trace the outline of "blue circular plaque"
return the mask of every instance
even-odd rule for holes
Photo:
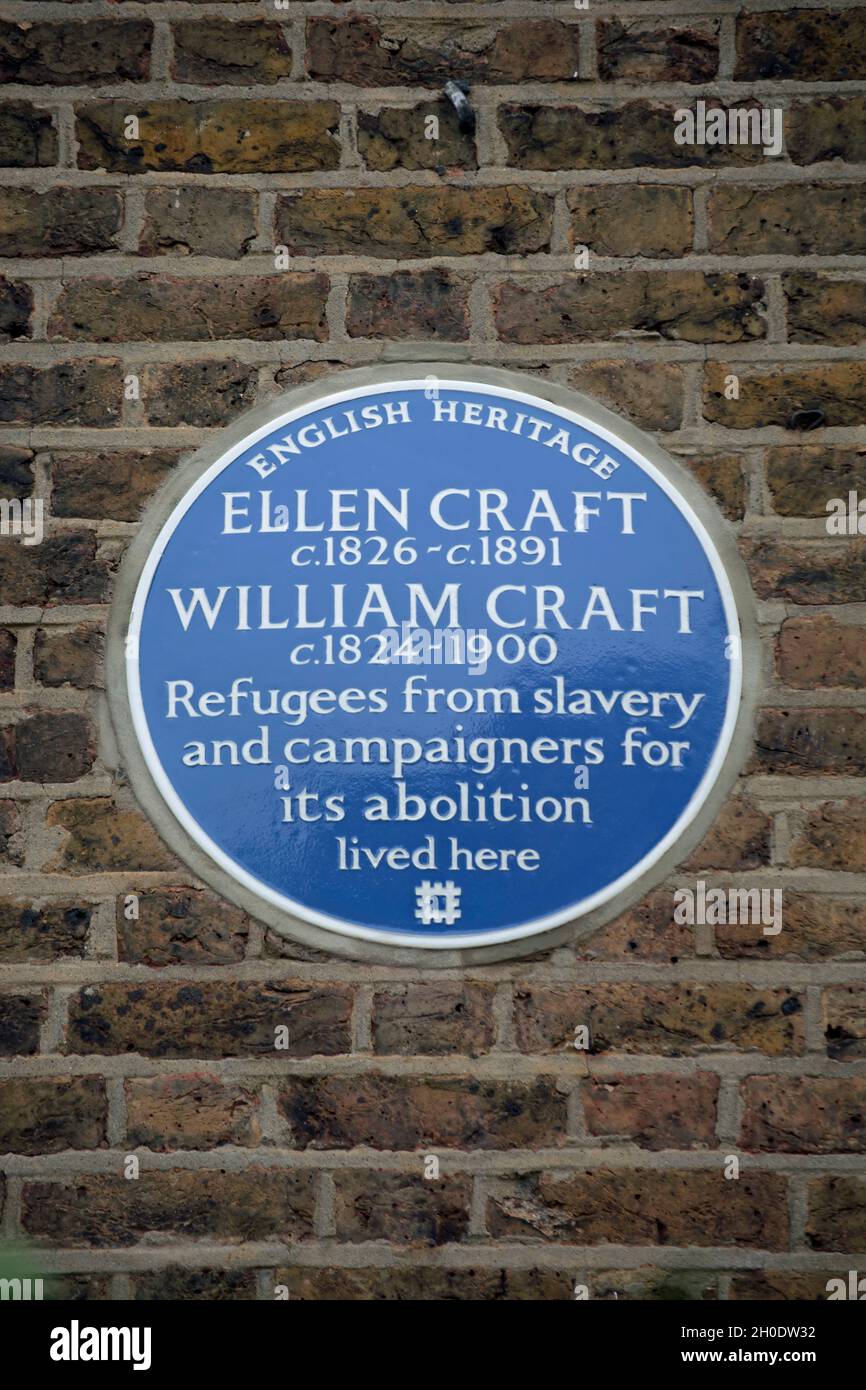
[[[125,635],[125,698],[142,764],[179,831],[178,848],[191,841],[246,905],[368,941],[434,948],[465,948],[526,938],[624,899],[680,841],[717,783],[731,745],[741,701],[740,628],[728,570],[676,467],[633,430],[579,397],[539,385],[542,395],[501,383],[509,373],[400,373],[278,407],[179,479],[139,560]]]

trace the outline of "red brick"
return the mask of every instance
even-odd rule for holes
[[[744,797],[737,797],[726,802],[721,812],[707,834],[683,866],[690,869],[718,869],[729,870],[758,868],[769,863],[770,857],[772,823],[770,817]]]
[[[741,1135],[741,1144],[748,1152],[843,1153],[866,1153],[866,1078],[846,1078],[754,1076],[746,1079],[742,1087],[743,1113]]]
[[[403,85],[439,88],[456,75],[471,83],[570,82],[578,68],[578,26],[551,19],[530,19],[496,23],[457,22],[454,17],[447,20],[406,21],[401,18],[369,18],[356,16],[347,19],[313,18],[307,22],[307,67],[310,77],[318,81],[346,81],[362,87]]]
[[[791,847],[790,863],[798,867],[811,867],[844,872],[866,871],[866,800],[853,798],[849,800],[827,801],[805,812]]]
[[[206,982],[110,983],[84,988],[70,1001],[69,1052],[114,1054],[133,1052],[156,1057],[187,1057],[270,1056],[277,1065],[283,1056],[335,1055],[350,1050],[351,989],[340,985],[318,986],[284,980],[264,984],[215,980]],[[288,1028],[288,1046],[277,1051],[277,1027]]]
[[[126,913],[126,894],[119,899],[117,907],[119,958],[130,963],[154,966],[185,964],[204,965],[225,965],[239,962],[244,958],[249,931],[249,918],[242,911],[223,900],[195,888],[153,888],[136,894],[137,915],[129,918]]]
[[[823,1004],[827,1054],[833,1061],[844,1062],[857,1061],[866,1057],[866,988],[860,985],[852,985],[848,987],[838,987],[825,990]]]
[[[838,10],[797,8],[793,10],[762,11],[755,13],[740,13],[737,18],[735,79],[745,81],[760,79],[842,82],[866,77],[866,9],[859,8]]]
[[[0,1056],[32,1055],[39,1050],[40,1027],[47,1013],[47,998],[43,992],[34,991],[28,994],[0,993]]]
[[[790,618],[784,621],[776,642],[776,663],[779,679],[785,685],[799,689],[811,689],[831,687],[852,687],[861,690],[866,684],[866,628],[839,623],[828,616]]]
[[[391,1077],[368,1073],[362,1076],[294,1077],[285,1082],[279,1092],[279,1107],[291,1126],[293,1146],[305,1149],[347,1149],[362,1146],[378,1149],[425,1149],[433,1146],[466,1149],[500,1149],[560,1146],[564,1141],[566,1122],[566,1097],[558,1091],[554,1078],[540,1077],[532,1082],[481,1080],[468,1076]]]
[[[503,1183],[488,1201],[488,1226],[494,1238],[541,1239],[553,1243],[688,1246],[726,1246],[780,1250],[786,1247],[788,1226],[785,1177],[767,1173],[744,1174],[736,1181],[725,1179],[720,1164],[718,1171],[593,1170],[576,1174],[542,1174],[508,1185]]]
[[[573,1050],[575,1028],[580,1025],[590,1028],[590,1052],[652,1053],[673,1056],[709,1051],[762,1051],[771,1056],[803,1051],[802,1001],[797,993],[787,989],[758,989],[738,984],[684,984],[656,986],[631,983],[592,985],[528,985],[518,989],[516,997],[516,1026],[520,1051],[546,1053]]]
[[[260,83],[272,83],[291,76],[292,51],[282,25],[276,22],[234,21],[209,14],[205,22],[198,18],[174,22],[172,26],[173,52],[172,77],[182,82],[250,85]]]
[[[180,456],[178,450],[146,449],[77,451],[51,450],[50,469],[52,481],[52,510],[56,516],[104,520],[136,521],[152,496],[175,466]]]
[[[385,1240],[399,1244],[436,1246],[464,1240],[468,1231],[471,1178],[464,1176],[425,1180],[420,1171],[416,1174],[353,1171],[335,1175],[335,1217],[338,1240],[354,1242]]]
[[[346,315],[346,328],[350,337],[366,337],[396,339],[464,341],[469,335],[469,318],[468,299],[470,282],[437,267],[432,270],[399,272],[390,276],[356,275],[350,276]]]
[[[94,278],[70,282],[56,303],[47,329],[51,338],[69,341],[196,341],[222,339],[282,340],[296,337],[323,340],[328,336],[324,310],[330,281],[324,275],[306,272],[286,272],[272,277],[228,276],[216,279],[180,279],[166,275],[140,275],[131,279]]]
[[[573,275],[552,285],[542,286],[535,280],[504,281],[494,292],[494,312],[498,337],[509,343],[565,343],[611,339],[637,330],[660,339],[700,343],[743,341],[765,337],[766,325],[759,311],[764,293],[763,282],[746,277],[690,271],[623,271]]]
[[[39,19],[0,22],[0,81],[26,84],[63,86],[142,79],[149,75],[150,45],[153,32],[151,24],[143,20],[115,21],[101,17],[97,19],[75,19],[69,22],[57,22]]]
[[[496,987],[492,984],[469,982],[456,984],[431,982],[420,985],[393,986],[377,991],[373,999],[373,1048],[379,1054],[449,1055],[455,1053],[474,1057],[489,1050],[495,1039],[493,1009]]]
[[[0,1080],[0,1152],[34,1155],[59,1152],[69,1149],[93,1149],[106,1144],[107,1105],[104,1082],[95,1077],[30,1077]]]
[[[866,1182],[858,1176],[828,1176],[814,1178],[807,1184],[808,1208],[805,1236],[807,1246],[812,1250],[823,1251],[859,1252],[866,1248]],[[837,1270],[837,1277],[847,1276],[847,1270]]]
[[[77,107],[78,167],[133,174],[150,172],[179,171],[200,174],[276,173],[335,169],[340,163],[338,131],[340,112],[337,102],[269,101],[149,101],[143,106],[129,99],[88,103]],[[134,140],[125,137],[125,121],[130,114],[138,117],[140,134]]]
[[[83,255],[115,249],[123,218],[123,205],[120,192],[110,189],[54,187],[41,194],[24,188],[7,188],[0,190],[0,253],[4,256],[48,256]]]
[[[125,1085],[129,1145],[163,1151],[178,1149],[211,1149],[221,1145],[256,1146],[261,1142],[260,1095],[256,1087],[224,1082],[212,1077],[196,1074],[128,1080]]]
[[[627,1141],[648,1149],[682,1149],[715,1147],[716,1106],[720,1078],[708,1073],[699,1073],[693,1076],[662,1075],[620,1076],[581,1081],[579,1088],[588,1131],[594,1136]]]
[[[790,709],[768,709],[760,711],[755,736],[755,751],[751,765],[752,769],[770,772],[819,772],[837,775],[862,775],[866,768],[866,723],[859,709],[809,709],[797,707]]]
[[[613,19],[596,21],[599,76],[603,79],[641,83],[655,81],[677,83],[700,83],[709,81],[717,75],[719,60],[718,21],[696,22],[687,26],[679,23]]]
[[[222,1243],[255,1240],[298,1240],[311,1236],[314,1205],[314,1174],[256,1167],[239,1172],[188,1170],[153,1172],[142,1171],[137,1181],[113,1174],[88,1174],[55,1182],[26,1182],[22,1193],[22,1223],[26,1233],[41,1243],[73,1247],[124,1247],[158,1240],[164,1245],[181,1238]]]

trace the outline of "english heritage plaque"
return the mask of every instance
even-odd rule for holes
[[[582,396],[513,372],[426,364],[352,372],[303,388],[246,417],[178,471],[156,501],[126,562],[112,620],[110,692],[121,749],[138,796],[169,844],[218,890],[278,928],[316,942],[457,950],[517,943],[572,923],[597,925],[642,893],[698,840],[733,778],[751,702],[744,695],[743,639],[752,643],[749,592],[724,523],[684,469],[632,427]]]

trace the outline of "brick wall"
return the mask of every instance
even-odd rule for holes
[[[47,499],[43,544],[3,540],[0,640],[3,895],[0,914],[0,1198],[5,1241],[25,1233],[64,1292],[82,1297],[272,1297],[275,1282],[297,1297],[570,1298],[578,1281],[595,1297],[816,1298],[830,1277],[866,1265],[866,627],[866,539],[827,535],[825,503],[865,484],[866,10],[856,4],[715,0],[457,3],[385,0],[332,3],[18,3],[2,5],[0,137],[0,474],[4,496]],[[588,942],[492,967],[442,973],[346,963],[275,936],[202,888],[144,820],[117,765],[101,689],[103,638],[114,573],[144,504],[180,458],[254,402],[344,366],[415,355],[512,365],[588,392],[651,432],[693,468],[739,535],[759,602],[765,665],[754,749],[735,797],[679,875]],[[786,152],[675,144],[673,111],[700,98],[710,104],[768,103],[784,109]],[[699,877],[715,885],[784,887],[785,928],[676,926],[671,888]],[[441,89],[449,77],[469,81],[478,131],[463,135]],[[592,1025],[589,1055],[570,1046],[577,1024]],[[291,1051],[274,1053],[274,1026],[290,1022]],[[740,1155],[740,1179],[724,1178],[725,1156]],[[424,1178],[424,1155],[439,1157],[440,1178]]]

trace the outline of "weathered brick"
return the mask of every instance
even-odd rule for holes
[[[732,870],[757,868],[770,863],[771,834],[772,824],[769,816],[744,797],[735,797],[726,802],[719,816],[697,848],[691,854],[683,867],[687,869],[711,869]]]
[[[687,26],[676,23],[610,19],[596,22],[596,35],[599,76],[607,81],[617,79],[638,83],[657,81],[684,83],[698,83],[710,80],[717,74],[719,62],[718,21],[691,24]]]
[[[764,935],[762,924],[732,923],[715,926],[715,940],[720,956],[725,959],[752,958],[818,961],[827,959],[861,957],[866,953],[866,903],[856,898],[849,899],[796,892],[784,888],[782,907],[783,930],[775,935]]]
[[[848,490],[855,487],[866,468],[866,449],[854,446],[805,445],[801,446],[781,446],[768,449],[765,462],[767,483],[774,512],[784,516],[827,517],[827,501],[833,497],[847,497]]]
[[[635,100],[616,107],[600,109],[577,106],[519,105],[504,104],[499,110],[499,127],[508,148],[508,162],[517,168],[546,170],[643,167],[672,168],[687,166],[751,165],[764,162],[761,147],[744,144],[711,145],[677,144],[674,139],[676,105]],[[749,100],[736,104],[739,109],[760,104]]]
[[[649,1149],[681,1149],[714,1147],[719,1077],[708,1073],[699,1073],[693,1076],[657,1075],[606,1077],[602,1080],[583,1080],[579,1087],[587,1128],[591,1135],[628,1141]]]
[[[96,624],[85,623],[70,629],[60,628],[38,629],[35,635],[33,654],[34,676],[40,684],[50,687],[71,687],[84,690],[94,688],[100,684],[104,642],[102,631]]]
[[[782,275],[782,286],[786,298],[789,340],[793,342],[839,345],[856,344],[866,340],[866,283],[852,279],[831,278],[807,272]]]
[[[177,463],[181,453],[175,450],[154,449],[87,451],[52,450],[50,458],[52,485],[52,508],[56,516],[131,521],[138,520],[146,504]]]
[[[795,866],[817,867],[829,870],[854,872],[866,869],[866,801],[855,799],[824,802],[807,813],[790,849],[790,862]]]
[[[153,30],[147,20],[114,21],[101,18],[58,22],[37,20],[24,22],[0,21],[0,81],[26,84],[66,86],[147,78],[149,74],[150,46]]]
[[[495,1024],[493,1015],[494,985],[480,982],[448,983],[429,982],[422,985],[399,985],[376,991],[373,1000],[373,1049],[380,1054],[448,1055],[455,1053],[475,1057],[489,1050],[495,1039]]]
[[[230,276],[210,279],[196,278],[185,280],[164,274],[140,275],[132,279],[93,278],[73,282],[66,287],[56,304],[49,323],[49,336],[59,340],[124,341],[129,339],[151,341],[237,339],[269,340],[304,337],[320,341],[328,336],[325,312],[329,281],[323,274],[286,272],[276,276]]]
[[[125,1083],[125,1094],[129,1145],[163,1151],[178,1149],[211,1149],[221,1145],[256,1146],[261,1142],[260,1107],[260,1092],[253,1086],[224,1082],[205,1075],[172,1076],[129,1080]]]
[[[660,961],[675,963],[682,958],[694,957],[695,952],[694,927],[673,922],[674,905],[672,892],[668,887],[656,890],[600,931],[593,932],[589,937],[577,943],[578,953],[581,959]]]
[[[123,205],[119,191],[107,189],[54,187],[41,194],[22,188],[7,188],[0,190],[0,253],[4,256],[43,256],[82,255],[115,248],[123,219]]]
[[[23,864],[24,852],[19,805],[10,800],[0,800],[0,862],[11,865]]]
[[[55,802],[47,809],[46,822],[48,827],[65,833],[65,837],[51,858],[47,868],[75,873],[106,872],[129,870],[161,870],[174,868],[174,861],[150,825],[139,812],[120,808],[110,797],[89,797]]]
[[[753,769],[771,772],[821,772],[839,775],[862,775],[866,770],[866,723],[860,710],[791,708],[760,710],[755,736],[755,751],[751,765]]]
[[[7,899],[0,901],[0,960],[5,962],[54,960],[69,957],[83,958],[93,910],[91,906],[69,901],[49,902],[37,908],[30,900]]]
[[[641,427],[652,430],[668,431],[679,429],[682,423],[684,382],[681,366],[670,363],[648,362],[613,358],[588,361],[571,368],[568,374],[568,384],[579,391],[584,391],[609,408],[631,419]]]
[[[87,1174],[57,1182],[26,1182],[22,1195],[22,1223],[26,1232],[39,1242],[72,1247],[128,1246],[158,1239],[164,1244],[181,1236],[187,1241],[299,1240],[311,1236],[314,1205],[314,1174],[254,1167],[240,1172],[223,1172],[199,1169],[142,1173],[135,1183],[115,1174]]]
[[[684,461],[703,486],[713,497],[727,518],[737,521],[742,520],[746,511],[747,494],[742,455],[729,453],[720,454],[708,453],[698,457],[692,452]]]
[[[673,186],[628,184],[570,189],[567,194],[567,205],[571,215],[570,245],[587,245],[596,255],[627,257],[644,256],[654,258],[684,255],[691,247],[694,235],[691,190]]]
[[[748,341],[766,336],[766,325],[760,311],[765,289],[761,281],[745,275],[706,274],[696,271],[624,271],[574,275],[553,285],[541,286],[535,278],[501,282],[494,293],[494,313],[498,335],[503,341],[523,344],[555,342],[563,343],[612,339],[625,332],[638,332],[663,339],[698,343]]]
[[[67,1149],[92,1149],[106,1144],[107,1102],[103,1080],[95,1077],[61,1077],[46,1078],[32,1077],[0,1080],[0,1152],[33,1155],[60,1152]]]
[[[36,455],[33,449],[16,445],[0,445],[0,496],[21,498],[31,493],[34,486],[34,464]]]
[[[151,171],[179,171],[203,174],[218,173],[292,172],[332,169],[339,165],[339,105],[329,101],[224,101],[152,101],[141,107],[130,101],[93,102],[77,107],[78,166],[82,168],[133,174]],[[128,115],[137,115],[140,135],[134,140],[125,139],[124,124]]]
[[[210,15],[204,23],[198,18],[175,22],[172,26],[173,52],[172,74],[178,81],[250,85],[261,83],[273,83],[292,74],[292,51],[283,26],[275,22],[242,21],[237,22]]]
[[[292,1127],[293,1146],[305,1149],[346,1149],[363,1146],[379,1149],[417,1149],[432,1146],[472,1149],[502,1149],[559,1146],[565,1141],[566,1101],[551,1077],[540,1077],[531,1082],[481,1081],[471,1077],[391,1077],[370,1073],[360,1076],[291,1077],[280,1088],[278,1106]]]
[[[757,596],[763,599],[780,599],[806,605],[861,602],[866,600],[866,549],[855,541],[848,545],[839,543],[802,545],[769,539],[745,542],[742,548]]]
[[[34,991],[28,994],[0,993],[0,1056],[30,1055],[38,1052],[40,1027],[47,1013],[47,999],[43,992]]]
[[[0,167],[49,167],[57,162],[58,155],[58,142],[51,112],[37,107],[28,102],[16,101],[0,104]]]
[[[866,419],[866,363],[854,361],[836,361],[825,363],[770,367],[712,362],[707,364],[704,391],[704,415],[707,420],[736,430],[776,426],[794,429],[797,423],[791,421],[796,412],[818,410],[823,413],[825,426],[849,426],[862,424]],[[739,399],[725,399],[725,377],[734,373],[739,379]]]
[[[588,1278],[591,1298],[595,1300],[678,1301],[711,1301],[718,1298],[718,1279],[714,1271],[692,1270],[672,1270],[643,1267],[635,1270],[618,1270],[590,1272]]]
[[[0,277],[0,343],[31,337],[30,319],[33,306],[33,292],[28,285],[8,280],[4,277]]]
[[[798,993],[789,989],[760,989],[738,984],[684,984],[657,986],[618,983],[588,986],[570,985],[529,985],[519,988],[516,995],[516,1040],[521,1052],[548,1053],[572,1048],[577,1025],[590,1028],[590,1052],[651,1053],[674,1056],[706,1051],[762,1051],[771,1056],[803,1051],[803,1003]]]
[[[237,189],[193,186],[189,187],[147,189],[145,197],[145,217],[139,247],[143,255],[202,255],[235,259],[245,254],[257,234],[256,193]]]
[[[92,765],[95,755],[95,733],[89,717],[75,711],[51,710],[32,714],[14,726],[14,750],[15,772],[19,780],[27,782],[50,783],[72,782],[85,775]]]
[[[452,186],[334,189],[306,189],[279,198],[277,216],[278,238],[292,252],[305,255],[362,253],[373,257],[418,257],[426,255],[519,254],[547,250],[551,236],[553,197],[518,186],[465,188]]]
[[[12,424],[64,426],[75,425],[108,428],[118,423],[122,405],[122,365],[115,359],[99,358],[90,361],[78,359],[41,367],[18,363],[0,364],[0,423]]]
[[[861,689],[866,685],[866,628],[840,623],[827,616],[789,618],[783,622],[776,643],[776,667],[780,681],[787,686],[802,689],[834,687],[850,687]]]
[[[275,374],[275,381],[278,387],[288,387],[324,379],[346,368],[347,362],[330,359],[308,359],[302,362],[289,364],[279,368]]]
[[[801,166],[837,159],[854,164],[861,163],[866,159],[866,97],[858,94],[847,96],[829,95],[809,101],[793,101],[786,115],[786,148],[793,163]]]
[[[807,1246],[813,1250],[862,1251],[866,1245],[866,1181],[856,1176],[827,1176],[813,1179],[807,1184],[808,1208],[805,1236]],[[836,1275],[844,1275],[848,1272],[839,1270]]]
[[[118,901],[118,947],[120,958],[130,963],[152,966],[181,964],[222,965],[235,963],[243,959],[249,931],[249,918],[239,909],[225,901],[194,888],[155,888],[137,894],[137,917],[126,917],[125,896]]]
[[[729,1298],[734,1301],[816,1301],[827,1298],[828,1279],[839,1276],[831,1271],[803,1271],[751,1270],[735,1272],[731,1277]]]
[[[7,724],[0,727],[0,781],[11,781],[16,780],[18,775],[15,748],[15,730],[13,725]]]
[[[256,1270],[224,1269],[193,1269],[177,1266],[166,1266],[154,1271],[132,1276],[133,1298],[137,1301],[197,1301],[216,1302],[255,1301],[257,1297]]]
[[[355,1242],[384,1240],[400,1244],[439,1246],[464,1240],[468,1232],[471,1178],[464,1176],[425,1180],[420,1171],[416,1174],[354,1171],[335,1175],[335,1215],[337,1239]]]
[[[786,1179],[778,1174],[746,1173],[735,1183],[727,1182],[721,1171],[620,1171],[594,1170],[572,1175],[540,1174],[501,1188],[488,1200],[488,1226],[494,1237],[539,1239],[588,1245],[603,1244],[686,1246],[741,1246],[777,1250],[785,1248],[787,1241]]]
[[[410,170],[433,169],[443,172],[474,169],[478,166],[473,135],[460,130],[456,111],[449,100],[421,102],[411,107],[381,107],[375,111],[359,111],[357,119],[357,142],[360,155],[368,169],[385,172],[398,168]],[[436,139],[426,137],[427,121],[432,115],[438,123]]]
[[[709,246],[712,251],[732,255],[826,255],[863,254],[866,249],[866,217],[861,186],[836,183],[775,184],[767,186],[724,184],[710,190],[708,205]]]
[[[14,689],[17,640],[16,634],[12,629],[0,629],[0,689],[6,691]]]
[[[98,1275],[78,1274],[50,1275],[46,1281],[47,1296],[52,1300],[73,1302],[86,1301],[110,1302],[110,1276],[106,1274]]]
[[[469,83],[557,82],[571,80],[578,68],[578,26],[550,19],[512,21],[502,24],[430,20],[422,22],[354,17],[349,19],[311,18],[307,23],[307,70],[313,79],[324,81],[346,81],[364,87],[403,85],[439,88],[456,74]]]
[[[110,983],[84,988],[70,1002],[69,1051],[85,1053],[120,1053],[136,1051],[145,1056],[174,1057],[272,1056],[276,1061],[285,1056],[333,1055],[350,1050],[351,989],[340,985],[316,986],[286,979],[263,984],[217,980],[205,982],[168,982],[140,984]],[[277,1052],[277,1028],[288,1028],[288,1045]]]
[[[468,300],[470,281],[440,268],[420,271],[403,271],[390,275],[354,275],[350,276],[346,315],[346,328],[350,337],[463,341],[469,337],[469,317]]]
[[[824,995],[824,1030],[828,1055],[831,1059],[842,1062],[855,1061],[866,1057],[866,988],[858,985],[825,990]]]
[[[148,424],[158,426],[184,425],[202,427],[213,427],[229,423],[239,413],[253,404],[256,398],[258,374],[256,368],[231,359],[148,365],[141,369],[140,376],[144,417]]]
[[[861,1153],[866,1151],[866,1078],[851,1078],[754,1076],[745,1079],[741,1089],[743,1112],[740,1141],[748,1152],[843,1153]]]
[[[420,1266],[405,1268],[312,1268],[295,1266],[278,1268],[273,1274],[273,1284],[287,1287],[291,1301],[561,1301],[574,1300],[573,1279],[567,1272],[541,1269],[483,1268],[443,1268]]]
[[[739,80],[774,79],[839,82],[863,78],[866,74],[866,9],[831,10],[814,8],[743,13],[737,16],[735,78]]]

